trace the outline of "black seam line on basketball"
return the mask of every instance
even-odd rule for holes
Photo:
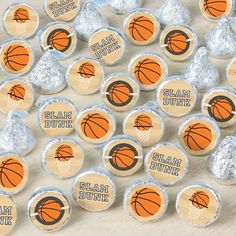
[[[61,212],[61,210],[55,209],[51,207],[46,207],[42,206],[42,210],[47,209],[47,210],[51,210],[59,212]]]
[[[133,40],[137,40],[135,36],[134,38],[134,30],[136,30],[136,31],[145,42],[146,40],[139,32],[135,27],[133,27],[131,28],[132,30],[132,37],[135,39]],[[130,29],[130,28],[129,28],[129,29]]]
[[[16,20],[14,21],[20,20],[22,22],[23,20],[27,20],[26,21],[31,19],[29,18],[14,18],[11,20]],[[18,21],[17,23],[19,23]],[[24,23],[24,22],[23,21],[23,23]]]
[[[86,124],[83,126],[87,125],[88,126],[90,130],[97,139],[99,139],[99,138],[93,130],[90,125],[90,123],[89,125],[86,121]],[[88,137],[85,127],[84,130],[84,134]]]
[[[14,88],[23,98],[25,94],[25,88],[20,86],[20,87],[16,85],[17,86],[13,86],[10,91],[10,92],[13,91],[14,91]],[[19,90],[22,89],[23,89],[23,93]]]
[[[23,176],[15,171],[10,169],[6,167],[3,168],[6,169],[9,171],[13,172],[14,173],[23,179]]]
[[[160,66],[161,65],[157,62],[153,61],[151,62],[144,62],[146,63],[139,62],[138,64],[144,65],[148,65],[152,64]],[[138,65],[137,64],[137,66],[138,66]]]
[[[139,194],[146,190],[148,188],[144,188],[142,189],[138,192],[137,190],[136,193],[137,194]]]
[[[29,57],[29,54],[16,54],[12,55],[6,57],[9,58],[19,56],[25,56]],[[4,61],[6,58],[5,56]]]
[[[198,195],[199,198],[203,201],[206,206],[208,205],[206,201],[200,196]],[[209,197],[207,196],[206,196],[208,200],[209,202]],[[196,195],[193,197],[196,198]],[[205,196],[205,195],[204,194],[204,196]],[[193,201],[194,201],[194,200],[193,199]],[[199,204],[199,203],[198,202],[198,204]]]
[[[138,195],[137,199],[140,199],[148,201],[153,203],[160,207],[160,206],[161,205],[156,202],[146,198],[140,197]]]
[[[1,162],[6,165],[6,163],[7,165],[9,161],[14,160],[13,158],[9,158],[11,159],[6,159],[8,160]],[[16,162],[12,163],[15,164],[20,164],[22,166],[20,163]],[[11,164],[11,163],[10,162],[10,164]]]
[[[126,101],[121,100],[118,96],[118,94],[117,96],[114,92],[110,94],[111,97],[113,102],[116,104],[122,104]],[[113,96],[115,96],[120,102],[119,103],[115,102]],[[119,90],[118,89],[118,91],[119,91]]]
[[[170,35],[168,40],[172,40],[172,39],[177,37],[180,36],[185,36],[181,33],[174,33],[176,32],[173,33]]]
[[[52,34],[51,38],[54,37],[59,36],[57,35],[65,33],[66,35],[69,35],[69,33],[67,34],[65,32],[60,30],[61,29],[57,30],[54,34]],[[53,31],[52,30],[52,32],[53,32]]]
[[[206,204],[207,204],[201,196],[198,195],[202,195],[205,196],[209,201],[209,199],[208,195],[204,192],[203,191],[199,191],[194,194],[194,198],[196,198],[197,194],[199,198],[201,198],[202,201]]]
[[[221,103],[229,104],[230,103],[231,104],[231,101],[233,103],[231,99],[228,100],[228,99],[224,98],[224,100],[226,100],[226,101],[221,101]],[[220,98],[215,101],[213,103],[217,103],[218,101],[223,100]],[[229,101],[230,100],[230,101]]]
[[[128,94],[122,91],[118,90],[115,88],[113,88],[113,91],[118,91],[118,92],[123,94],[129,97],[131,95],[129,94]]]
[[[153,215],[155,214],[153,214],[143,207],[142,204],[135,200],[135,202],[137,202],[148,214],[152,216]]]
[[[174,39],[172,39],[170,43],[175,42],[187,43],[187,41],[180,40]],[[187,39],[186,38],[186,40],[187,40]],[[176,45],[176,47],[177,47],[177,46]]]
[[[161,196],[156,192],[152,192],[154,191],[150,192],[142,192],[137,195],[151,194],[156,194],[154,195]]]
[[[74,153],[71,151],[71,152],[64,150],[59,149],[58,151],[57,149],[57,154],[59,155],[61,151],[63,154],[71,155]],[[71,154],[71,153],[72,153],[72,154]]]
[[[143,74],[143,75],[147,80],[153,84],[157,83],[153,81],[148,78],[143,71],[140,70],[140,73]],[[137,79],[143,84],[143,82],[139,79],[141,78]]]
[[[91,117],[94,118],[100,119],[98,118],[105,120],[107,120],[105,118],[97,117],[94,116],[101,115],[100,113],[95,113],[93,114],[89,114],[88,117],[91,118]]]
[[[151,30],[144,26],[136,23],[135,24],[133,23],[133,26],[130,26],[133,27],[134,27],[134,25],[138,25],[139,26],[144,29],[145,29],[151,33],[153,36],[153,32]],[[132,24],[132,23],[131,22],[131,24]],[[152,24],[153,26],[153,23]],[[130,28],[130,27],[129,27],[129,28]]]
[[[137,209],[137,205],[135,201],[135,209],[138,215],[140,216],[140,215]],[[148,188],[143,188],[145,189],[140,190],[141,193],[143,191]],[[137,199],[138,194],[136,190],[136,201]],[[131,202],[131,204],[132,204],[132,203]]]
[[[81,72],[80,73],[81,77],[83,75],[85,75],[85,78],[90,78],[88,77],[94,76],[87,73],[86,74],[83,68],[80,68]]]
[[[22,64],[11,60],[9,60],[7,61],[8,65],[10,61],[11,62],[21,66],[25,66],[29,63],[25,64]]]
[[[152,69],[142,66],[139,66],[143,69],[146,69],[153,72],[158,74],[160,77],[160,73]]]
[[[92,73],[93,73],[93,70],[89,68],[85,68],[88,70]],[[93,64],[92,67],[94,70]],[[91,66],[89,64],[87,66]],[[85,67],[86,65],[87,64],[84,65]],[[81,68],[83,66],[82,64]],[[83,68],[83,70],[84,70],[84,69]]]
[[[194,130],[203,129],[210,131],[211,131],[209,128],[202,126],[198,127],[195,127],[190,130]]]
[[[12,186],[17,187],[9,178],[5,172],[2,172],[2,175],[3,173]],[[7,187],[5,185],[2,186]],[[2,184],[3,184],[3,183],[2,182]]]
[[[171,42],[169,43],[171,45],[173,51],[176,51],[173,49],[173,46],[176,47],[178,50],[180,50],[180,51],[184,51],[184,49],[181,48],[175,44]],[[172,46],[172,45],[174,45]]]
[[[206,10],[204,11],[208,10],[206,11],[210,11],[209,12],[212,16],[216,17],[218,16],[211,11],[213,10],[217,10],[211,7],[208,7],[204,9]],[[220,12],[220,11],[219,10],[219,12]]]
[[[192,136],[188,135],[187,137],[187,141],[190,137],[195,144],[200,150],[204,150],[205,149],[201,147],[195,140]],[[189,149],[193,150],[190,148],[189,142],[188,145]],[[184,136],[184,138],[185,138],[185,137]]]
[[[153,126],[151,125],[144,125],[138,124],[140,125],[135,125],[132,127],[139,128],[153,128]]]
[[[42,207],[42,204],[43,206],[48,205],[52,203],[55,203],[55,200],[45,200],[41,205],[40,207]],[[46,202],[48,203],[45,203]]]
[[[189,199],[190,201],[197,204],[202,206],[206,208],[208,208],[208,206],[205,206],[193,200]]]
[[[45,214],[46,216],[52,219],[52,221],[50,221],[50,223],[56,220],[58,218],[51,217],[49,214],[42,210],[40,213],[41,213],[41,215]],[[43,219],[46,223],[48,221],[46,221]]]
[[[14,71],[18,71],[16,69],[11,66],[12,65],[8,63],[8,60],[5,64],[7,67],[7,63],[9,67],[10,65],[10,68]]]
[[[129,167],[131,165],[127,165],[120,157],[116,156],[115,158],[118,158],[119,160],[125,167]]]
[[[224,110],[230,114],[232,113],[228,111],[225,107],[220,104],[216,104],[219,106],[224,109]],[[217,107],[217,109],[218,109],[218,108]]]
[[[45,222],[47,221],[45,220],[41,210],[40,213],[38,210],[38,214],[42,215],[40,216],[39,217]]]
[[[66,158],[64,159],[69,158],[73,158],[75,156],[64,156],[58,157],[60,156],[56,156],[53,158],[60,159]]]
[[[168,42],[168,46],[172,51],[172,52],[176,53],[175,52],[172,46],[172,45],[171,41],[169,44]]]
[[[205,6],[206,5],[210,5],[216,3],[226,3],[226,1],[219,1],[209,2],[205,1],[203,5]]]
[[[90,74],[82,72],[76,72],[81,75],[92,76],[96,76],[94,74]]]
[[[215,106],[213,106],[213,113],[215,113],[215,108],[217,110],[218,114],[221,118],[221,119],[225,119],[224,118],[220,113],[219,109]],[[231,113],[230,112],[230,114],[231,114]],[[214,114],[214,116],[215,116],[215,115]]]
[[[57,42],[52,41],[51,44],[51,45],[55,46],[53,45],[66,48],[68,45],[69,44],[65,45],[61,44]]]
[[[207,5],[209,4],[203,6],[205,7],[204,10],[207,11],[207,9],[210,13],[211,14],[216,17],[217,16],[210,11],[213,10],[214,10],[218,12],[225,13],[225,11],[224,10],[216,9],[215,7],[209,6]]]
[[[25,99],[14,94],[8,93],[8,95],[13,96],[13,97],[18,98],[22,100],[23,100]]]
[[[95,124],[101,128],[107,133],[107,130],[99,124],[91,120],[89,121]]]
[[[14,46],[13,45],[9,47],[7,51],[8,52],[4,52],[8,54],[15,50],[19,48],[24,48],[25,50],[25,47],[20,45],[19,46],[14,45]],[[12,49],[11,50],[12,47],[14,48]],[[15,46],[17,47],[13,47]]]
[[[53,35],[50,39],[50,43],[51,41],[52,43],[57,41],[58,40],[64,40],[68,39],[68,37],[64,37],[55,39],[52,37],[56,37],[54,36]]]
[[[115,88],[126,88],[128,87],[124,84],[122,83],[118,83],[113,86],[114,87],[115,85]]]
[[[121,153],[118,154],[121,155],[130,159],[134,160],[134,158],[128,156],[128,155]]]
[[[189,137],[190,129],[187,133],[187,145],[190,149]],[[185,137],[186,136],[182,137],[185,138]],[[202,148],[200,147],[199,147],[200,149]]]
[[[108,123],[110,122],[105,118],[93,116],[91,116],[87,119],[89,120],[91,118],[99,119],[104,121]]]
[[[70,152],[62,149],[67,148],[68,148],[68,146],[60,146],[57,151],[58,152],[62,152],[68,154],[72,153]],[[69,147],[69,148],[70,148],[71,147]]]
[[[136,22],[151,22],[152,24],[152,21],[150,19],[146,20],[141,20],[140,17],[137,21],[136,19]],[[133,24],[133,22],[132,22],[129,24]]]
[[[142,18],[142,15],[141,17],[135,18],[134,18],[133,22],[135,23],[138,19]],[[136,40],[134,36],[133,28],[132,27],[131,33],[133,38]],[[129,26],[128,31],[130,28]],[[132,21],[131,22],[132,24]]]

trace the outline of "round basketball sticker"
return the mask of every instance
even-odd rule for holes
[[[76,116],[76,111],[73,103],[69,100],[65,98],[61,97],[52,97],[48,99],[47,99],[42,105],[39,110],[39,116],[40,126],[45,133],[50,136],[58,136],[67,135],[71,133],[74,129]]]
[[[28,204],[28,216],[31,221],[35,226],[44,231],[53,231],[57,230],[67,223],[70,217],[71,213],[71,206],[69,201],[65,194],[59,190],[55,188],[42,188],[35,192],[32,196]]]
[[[192,225],[199,226],[205,226],[209,225],[215,221],[219,218],[221,206],[220,207],[221,202],[219,194],[213,189],[209,186],[204,184],[192,184],[183,189],[177,196],[176,204],[176,208],[179,215],[188,223]]]
[[[91,55],[102,61],[105,65],[110,65],[114,64],[121,59],[124,54],[125,50],[125,41],[122,35],[114,28],[108,27],[110,28],[102,28],[96,31],[90,38],[88,42],[88,45]]]
[[[33,104],[34,100],[34,92],[32,87],[29,83],[24,80],[20,78],[15,78],[17,79],[9,79],[3,82],[0,86],[0,100],[2,101],[0,104],[0,108],[1,112],[6,113],[7,113],[11,110],[19,111],[22,110],[29,110]]]
[[[41,47],[42,47],[44,51],[54,49],[59,51],[63,53],[64,57],[68,57],[69,56],[75,51],[77,43],[77,39],[75,30],[70,26],[59,22],[54,22],[56,23],[51,23],[47,25],[45,30],[44,31],[41,35]]]
[[[80,9],[80,0],[71,0],[67,1],[55,0],[44,0],[44,3],[45,9],[48,15],[52,20],[59,21],[70,21],[74,19],[78,13]]]
[[[139,85],[131,78],[125,74],[112,74],[107,78],[101,86],[101,93],[103,102],[110,108],[116,111],[126,111],[132,108],[136,104],[139,97]]]
[[[3,44],[0,51],[0,60],[1,66],[3,70],[10,74],[21,75],[29,71],[31,68],[33,64],[34,60],[34,54],[32,49],[30,45],[25,41],[16,39],[12,39],[4,43]]]
[[[125,193],[125,206],[129,214],[134,218],[142,222],[152,222],[157,220],[164,215],[166,211],[168,203],[168,197],[166,192],[164,188],[156,182],[150,180],[146,181],[141,181],[135,183],[128,188]]]
[[[112,174],[120,176],[127,176],[132,174],[139,170],[142,165],[143,161],[143,153],[141,145],[137,142],[127,136],[117,136],[107,143],[103,150],[103,152],[102,156],[104,165]]]
[[[150,149],[146,155],[145,160],[145,168],[148,175],[158,181],[164,185],[172,185],[184,178],[188,170],[189,161],[187,157],[183,151],[175,145],[170,143],[161,143],[155,146]]]
[[[45,147],[42,152],[42,164],[46,171],[55,176],[62,178],[68,178],[73,176],[79,172],[82,167],[84,160],[84,153],[82,149],[78,143],[74,140],[70,138],[56,138],[49,141]]]
[[[31,36],[35,33],[38,28],[39,24],[39,20],[38,13],[30,6],[26,4],[14,4],[9,7],[6,11],[3,18],[4,26],[6,30],[7,33],[15,37],[23,38],[27,38]]]
[[[226,72],[227,78],[231,86],[236,89],[236,57],[234,58],[233,58],[229,64],[228,64]]]
[[[115,200],[116,192],[116,188],[111,178],[102,170],[91,170],[78,175],[74,181],[72,189],[73,196],[77,204],[86,210],[93,212],[97,212],[106,210],[111,207]]]
[[[197,91],[193,84],[185,79],[184,77],[180,76],[174,76],[167,78],[169,79],[160,84],[157,91],[157,97],[158,105],[159,103],[161,109],[169,115],[175,117],[180,117],[185,115],[191,112],[195,105],[197,96]]]
[[[201,155],[208,154],[209,152],[215,148],[219,141],[220,137],[220,130],[216,122],[211,118],[205,115],[198,114],[190,117],[183,123],[179,129],[179,139],[182,146],[190,153],[194,155]]]
[[[78,115],[76,123],[76,130],[78,135],[84,140],[90,143],[96,144],[105,142],[106,141],[113,135],[116,128],[116,124],[115,119],[113,115],[109,110],[102,106],[90,106],[92,107],[87,107]]]
[[[142,90],[154,90],[160,83],[160,82],[164,80],[168,74],[168,68],[166,62],[157,54],[150,52],[142,52],[133,57],[129,65],[129,72],[132,76],[137,82]]]
[[[199,2],[199,6],[202,13],[205,17],[211,20],[217,20],[221,18],[222,17],[231,15],[234,10],[234,1],[232,0],[200,0]]]
[[[176,25],[168,27],[162,31],[160,38],[160,45],[164,54],[171,59],[177,61],[183,61],[190,57],[193,53],[195,50],[197,46],[197,37],[190,27],[179,25]]]
[[[79,58],[70,65],[67,71],[67,79],[68,83],[72,88],[74,91],[80,94],[85,95],[92,94],[96,92],[99,88],[101,83],[104,78],[104,70],[102,66],[97,60],[90,58]]]
[[[1,222],[0,227],[1,233],[2,235],[6,235],[12,231],[15,225],[17,218],[17,209],[16,205],[9,196],[4,194],[5,193],[0,193],[0,210],[1,208],[0,215]]]
[[[156,40],[160,30],[160,24],[157,19],[153,13],[145,9],[140,9],[133,12],[125,19],[124,24],[124,31],[127,38],[133,43],[139,45],[146,45]]]
[[[145,147],[151,146],[158,142],[163,136],[165,126],[164,121],[160,115],[153,109],[144,107],[139,107],[141,108],[136,108],[127,115],[123,123],[123,130],[124,134],[128,135],[135,138]]]
[[[206,93],[202,101],[202,112],[208,115],[217,121],[218,125],[221,127],[226,127],[232,125],[236,122],[236,95],[234,91],[231,90],[233,89],[227,88],[215,88]]]

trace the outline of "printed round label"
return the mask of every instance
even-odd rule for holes
[[[236,56],[229,64],[227,68],[227,73],[226,71],[227,77],[227,78],[232,87],[236,89]]]

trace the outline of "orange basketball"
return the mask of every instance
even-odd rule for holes
[[[18,23],[24,23],[28,20],[30,20],[29,18],[29,14],[27,10],[23,8],[20,8],[16,10],[14,14],[14,19],[12,20],[14,20]]]
[[[140,82],[141,84],[146,85],[151,85],[156,83],[160,80],[161,76],[161,69],[160,64],[153,60],[148,58],[143,60],[138,62],[139,63],[135,66],[135,70],[134,72],[136,80]]]
[[[18,84],[13,86],[12,86],[8,94],[9,94],[11,99],[16,100],[14,101],[24,100],[25,93],[25,89],[22,85]]]
[[[139,16],[141,17],[134,18],[129,25],[129,33],[132,38],[137,41],[146,41],[150,39],[153,36],[154,32],[154,25],[152,21],[152,20],[145,16]]]
[[[189,199],[192,203],[193,206],[200,209],[204,208],[208,208],[209,202],[209,197],[206,193],[202,191],[197,191],[199,192],[195,192],[191,197],[191,199]]]
[[[212,17],[218,17],[222,16],[226,12],[228,5],[227,1],[225,0],[204,0],[203,3],[203,8],[208,15]]]
[[[200,151],[204,150],[208,148],[212,141],[212,133],[208,126],[204,124],[200,123],[196,123],[188,127],[184,133],[184,142],[186,146],[190,149],[194,151]]]
[[[150,188],[143,188],[138,191],[136,191],[132,198],[131,203],[132,209],[138,216],[145,217],[149,217],[155,215],[159,210],[161,206],[161,199],[159,194],[154,189]]]
[[[0,164],[0,181],[2,186],[6,188],[14,188],[20,185],[23,179],[24,175],[24,168],[21,163],[18,160],[11,158],[10,159],[3,161]]]
[[[28,49],[21,45],[11,45],[4,53],[4,61],[5,65],[9,70],[14,71],[20,71],[22,70],[28,65],[29,61],[29,54]]]
[[[90,78],[94,76],[95,76],[95,69],[94,65],[90,64],[92,63],[85,62],[87,63],[83,63],[79,68],[79,72],[78,73],[84,78]]]
[[[70,146],[66,145],[63,145],[59,146],[56,150],[55,154],[55,158],[59,159],[58,160],[63,162],[68,161],[72,158],[74,157],[73,154],[73,150]]]
[[[150,117],[146,115],[140,115],[135,119],[135,123],[134,128],[135,126],[138,130],[143,131],[149,130],[152,126],[153,128],[152,123],[152,121]]]
[[[81,128],[84,134],[89,138],[94,139],[98,139],[102,138],[108,133],[110,124],[106,117],[103,115],[99,113],[88,114],[85,118],[84,117],[81,124]]]

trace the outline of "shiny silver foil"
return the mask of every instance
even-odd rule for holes
[[[30,73],[29,79],[34,88],[40,93],[47,94],[53,94],[58,92],[62,90],[66,87],[66,82],[65,71],[64,71],[62,66],[57,62],[53,56],[50,51],[49,51],[44,54],[36,65],[32,70]]]
[[[169,25],[180,24],[188,24],[190,21],[190,15],[188,10],[186,9],[181,0],[165,0],[165,2],[160,7],[156,9],[155,13],[158,19],[160,20],[161,24],[169,26]]]
[[[234,136],[228,136],[222,140],[217,150],[209,156],[207,164],[208,169],[213,176],[220,182],[224,184],[236,184],[236,137]]]
[[[206,34],[205,39],[206,46],[210,53],[210,56],[218,58],[229,58],[235,55],[236,51],[236,37],[230,23],[230,20],[224,17],[217,23],[216,27]]]
[[[108,24],[107,20],[103,17],[101,15],[94,4],[88,1],[84,3],[78,15],[77,16],[74,21],[74,26],[77,32],[79,38],[85,41],[88,41],[90,37],[94,32],[100,28],[108,26]]]
[[[118,14],[126,14],[131,11],[135,9],[136,8],[137,8],[141,7],[142,3],[142,0],[110,0],[110,5],[113,11]]]
[[[24,156],[31,152],[35,145],[35,139],[32,130],[27,126],[23,123],[20,121],[21,117],[25,116],[26,112],[10,112],[8,116],[8,118],[5,124],[0,131],[0,150],[6,152],[14,152],[20,155]]]
[[[206,48],[204,47],[200,47],[197,51],[193,59],[187,64],[185,68],[184,75],[188,81],[192,82],[195,86],[197,88],[198,92],[204,92],[211,88],[212,88],[216,86],[220,83],[220,78],[218,70],[214,65],[208,58],[209,54]]]

